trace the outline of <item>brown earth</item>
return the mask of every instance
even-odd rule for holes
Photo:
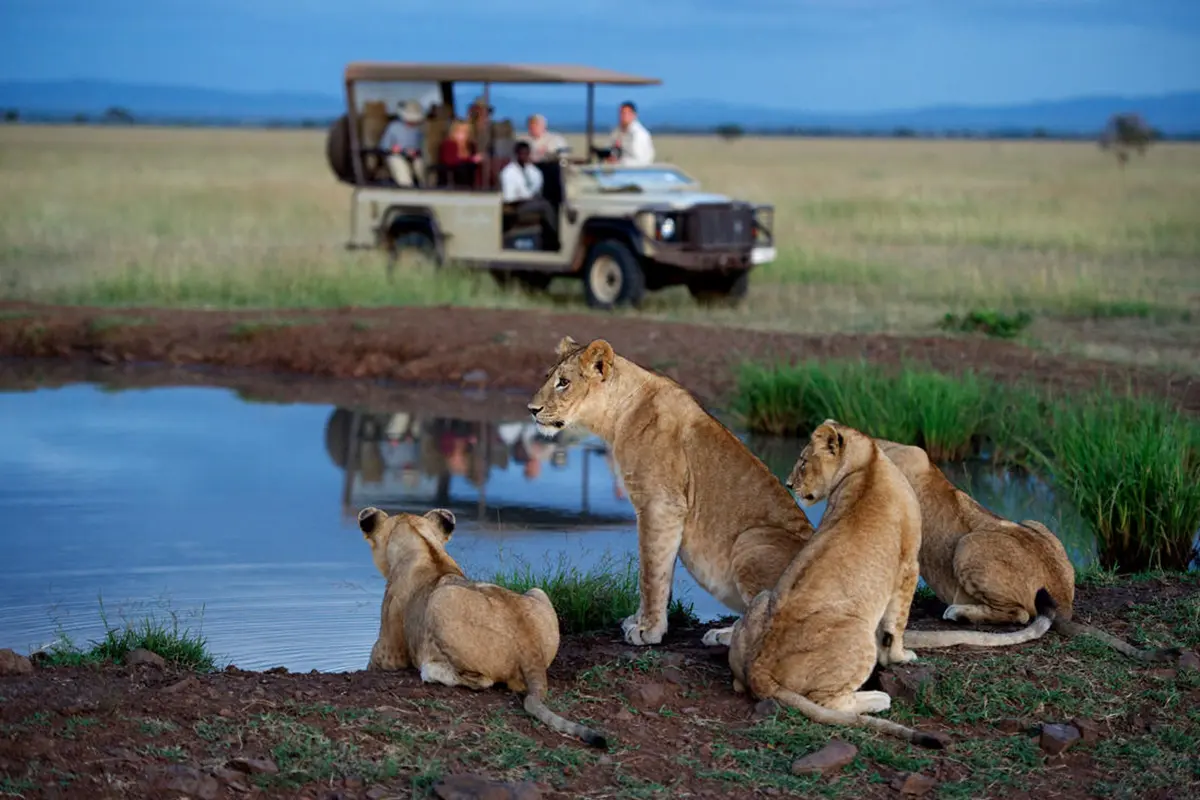
[[[315,311],[209,311],[65,307],[9,302],[0,304],[0,358],[44,358],[114,365],[153,362],[175,366],[264,371],[285,375],[384,380],[394,383],[530,392],[538,387],[553,357],[553,347],[564,334],[581,341],[603,336],[623,355],[678,380],[708,405],[728,399],[738,364],[745,360],[863,358],[887,366],[909,361],[953,373],[971,369],[1006,382],[1023,381],[1059,388],[1086,388],[1110,381],[1162,396],[1184,409],[1200,413],[1200,378],[1055,355],[980,336],[906,338],[886,335],[801,335],[645,320],[630,316],[428,307]],[[19,385],[24,380],[11,364],[0,365],[6,386]]]
[[[926,797],[1084,798],[1104,794],[1164,799],[1200,796],[1200,770],[1193,761],[1200,736],[1200,671],[1181,665],[1140,665],[1056,634],[1001,653],[964,648],[872,677],[896,698],[888,716],[954,737],[949,750],[929,751],[855,730],[817,726],[732,693],[724,648],[704,648],[695,629],[672,630],[662,647],[633,650],[613,634],[566,637],[551,670],[551,705],[570,717],[587,720],[610,736],[609,752],[596,751],[552,732],[522,713],[517,698],[500,687],[480,692],[422,684],[413,671],[291,674],[284,670],[198,674],[162,666],[37,667],[32,674],[0,677],[0,789],[30,798],[299,798],[355,800],[417,796],[468,797],[902,797],[901,788],[933,787]],[[1080,589],[1076,617],[1126,637],[1147,620],[1190,619],[1200,596],[1200,580],[1191,576]],[[789,765],[834,739],[856,743],[854,759],[824,776],[792,776]],[[451,795],[440,781],[454,774],[477,774],[494,781],[525,782],[521,793]],[[1083,736],[1058,755],[1049,755],[1040,735],[1041,723],[1072,723]],[[931,627],[943,608],[935,600],[915,603],[914,625]],[[1178,644],[1200,646],[1193,626]]]

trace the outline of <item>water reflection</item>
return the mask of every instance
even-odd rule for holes
[[[389,510],[423,511],[434,505],[449,508],[482,524],[498,524],[533,529],[629,523],[634,518],[607,448],[598,438],[570,429],[548,439],[530,422],[455,419],[400,411],[380,413],[338,408],[331,412],[325,427],[325,448],[332,462],[343,470],[342,514],[353,515],[364,505],[376,505]],[[610,494],[594,503],[590,478],[597,465],[607,476]],[[499,478],[499,492],[488,495],[493,473]]]

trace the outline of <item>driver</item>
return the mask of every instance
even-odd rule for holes
[[[644,166],[654,163],[655,153],[651,135],[638,118],[635,103],[626,100],[619,108],[619,124],[612,132],[612,142],[611,151],[606,160],[610,163],[616,163],[626,166]]]

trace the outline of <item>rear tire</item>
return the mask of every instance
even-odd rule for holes
[[[590,307],[603,310],[610,310],[618,306],[627,304],[636,307],[640,305],[646,292],[646,279],[638,259],[628,246],[619,241],[610,239],[598,242],[589,249],[582,273],[586,302]]]
[[[389,236],[387,248],[387,276],[389,281],[393,280],[397,268],[403,261],[403,266],[422,266],[427,264],[438,265],[435,243],[430,236],[424,232],[408,229]]]

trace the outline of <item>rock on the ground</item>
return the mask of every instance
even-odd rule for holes
[[[661,683],[638,684],[626,691],[626,696],[630,703],[639,708],[644,709],[650,708],[657,709],[662,705],[666,698],[666,689]]]
[[[826,774],[839,770],[852,762],[857,753],[857,747],[840,739],[833,739],[826,746],[815,752],[800,758],[794,761],[791,768],[792,774],[797,776],[817,774]]]
[[[454,774],[446,776],[433,787],[434,794],[442,800],[539,800],[541,793],[534,784],[527,782],[513,783],[497,781],[473,774]]]
[[[935,675],[932,667],[926,664],[903,665],[896,664],[879,673],[879,681],[881,689],[895,699],[915,700],[923,685],[934,683]]]
[[[1027,730],[1030,726],[1020,719],[1012,718],[1005,718],[997,721],[995,727],[1001,732],[1007,734],[1016,734]]]
[[[193,767],[177,764],[173,764],[161,769],[155,783],[159,790],[170,792],[176,792],[202,800],[216,800],[220,794],[220,785],[215,777],[203,773]]]
[[[901,774],[892,780],[891,785],[903,795],[908,796],[923,796],[937,786],[937,781],[930,777],[919,773]]]
[[[1100,724],[1093,720],[1088,718],[1077,717],[1070,721],[1071,725],[1079,731],[1083,742],[1089,744],[1098,741],[1102,736],[1102,729]]]
[[[229,766],[235,769],[248,774],[277,774],[279,769],[276,763],[270,759],[245,757],[237,757],[229,761]]]
[[[662,677],[668,682],[677,685],[683,685],[685,681],[684,673],[678,667],[670,666],[662,669]]]
[[[33,666],[30,659],[10,649],[2,649],[0,652],[0,676],[15,676],[32,674],[33,670]]]
[[[1057,755],[1063,752],[1081,738],[1080,730],[1071,725],[1053,724],[1043,724],[1039,741],[1041,749],[1051,755]]]
[[[755,706],[751,717],[756,720],[766,719],[772,717],[779,711],[780,707],[777,701],[772,698],[766,698],[758,702]]]
[[[124,662],[127,666],[144,665],[156,668],[164,668],[166,665],[166,660],[158,654],[143,648],[136,648],[125,655]]]
[[[1178,669],[1200,670],[1200,657],[1194,652],[1190,651],[1186,651],[1180,655],[1177,663]]]

